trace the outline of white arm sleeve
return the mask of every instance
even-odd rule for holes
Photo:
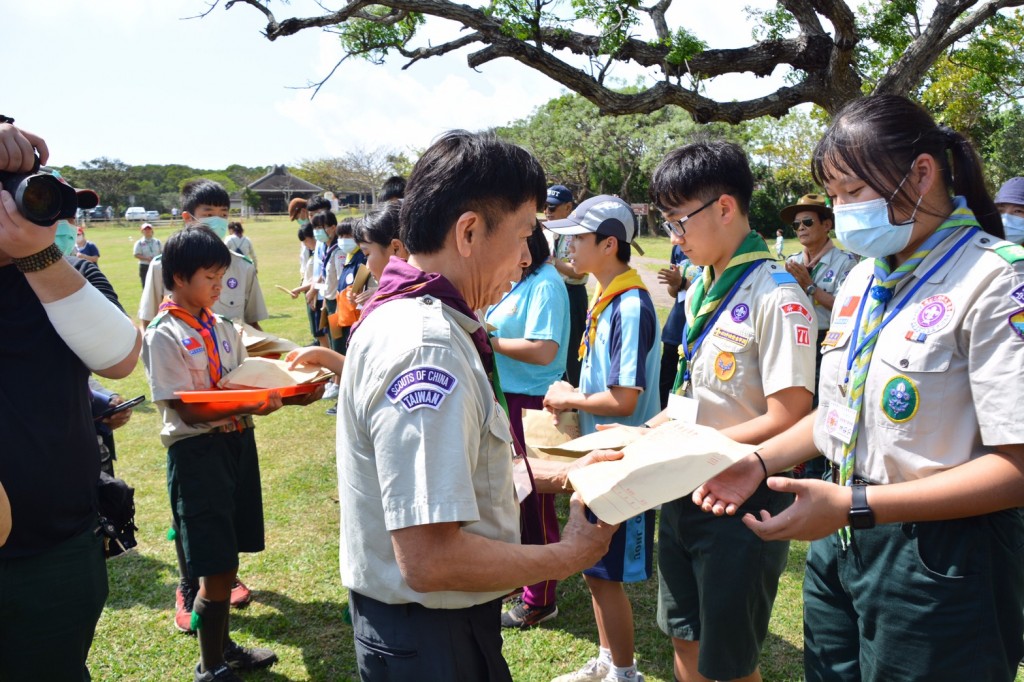
[[[62,299],[42,305],[53,327],[69,347],[90,370],[100,370],[113,366],[128,356],[135,347],[137,332],[131,320],[90,284],[86,283],[81,289]]]

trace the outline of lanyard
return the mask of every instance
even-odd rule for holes
[[[717,320],[727,307],[733,297],[745,280],[762,261],[755,261],[750,264],[723,299],[713,315],[704,326],[704,330],[694,343],[691,351],[686,340],[688,328],[688,320],[684,319],[684,325],[682,333],[682,343],[683,353],[686,360],[686,366],[683,377],[684,382],[688,382],[690,378],[690,370],[691,360],[695,355]]]
[[[855,360],[868,344],[879,334],[882,329],[898,315],[914,295],[935,272],[939,269],[969,241],[970,241],[980,228],[974,227],[965,235],[922,276],[889,314],[885,316],[879,325],[857,346],[857,339],[863,315],[875,277],[871,277],[868,282],[868,286],[864,293],[859,306],[855,324],[851,337],[850,347],[856,349],[847,357],[847,370],[843,385],[848,384]]]

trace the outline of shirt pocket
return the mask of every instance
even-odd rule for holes
[[[741,395],[746,385],[751,381],[751,372],[758,373],[756,366],[759,360],[755,349],[754,331],[751,327],[737,324],[727,324],[713,328],[705,341],[708,345],[708,352],[703,360],[706,379],[714,392],[735,396]]]
[[[207,353],[204,345],[201,339],[197,342],[200,344],[201,350],[193,354],[186,351],[186,363],[188,366],[193,387],[193,390],[204,390],[213,387],[213,383],[210,370]]]
[[[943,405],[951,404],[947,399],[950,366],[953,359],[953,349],[936,343],[908,343],[889,349],[876,349],[875,353],[880,362],[873,370],[870,384],[877,388],[874,405],[870,406],[875,414],[874,424],[885,429],[907,431],[913,428],[912,424],[924,411],[932,415],[938,414]]]
[[[482,440],[481,455],[486,458],[486,463],[480,462],[487,467],[488,491],[492,505],[503,505],[515,497],[512,475],[513,454],[513,439],[509,420],[503,408],[495,401]]]

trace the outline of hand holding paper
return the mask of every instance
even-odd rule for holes
[[[623,459],[616,461],[600,462],[569,472],[569,480],[593,512],[606,523],[619,523],[659,504],[685,496],[698,486],[754,451],[754,446],[736,443],[710,427],[674,422],[669,422],[650,431],[649,435],[638,437],[623,449]],[[616,433],[612,430],[591,434],[587,437]]]

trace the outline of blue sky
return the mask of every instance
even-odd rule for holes
[[[130,163],[176,163],[217,170],[233,163],[259,166],[341,154],[354,148],[424,149],[436,135],[450,128],[482,129],[527,116],[537,106],[563,92],[561,86],[510,60],[498,60],[474,71],[466,66],[464,52],[427,60],[402,72],[400,59],[382,67],[359,61],[347,61],[311,101],[309,90],[293,89],[324,77],[340,56],[334,36],[311,30],[271,43],[260,34],[266,19],[251,7],[239,5],[226,12],[222,3],[203,19],[185,19],[206,9],[205,0],[7,0],[0,25],[4,92],[0,112],[47,139],[54,165],[74,165],[103,155]],[[750,28],[741,21],[743,6],[766,4],[755,0],[717,0],[711,8],[679,1],[688,23],[714,48],[749,43]],[[713,94],[742,97],[770,89],[771,83],[732,76],[712,89]],[[270,3],[278,18],[313,15],[318,9],[313,0]],[[435,41],[455,34],[453,25],[431,24],[428,31]],[[631,82],[636,74],[623,69],[615,75]]]

